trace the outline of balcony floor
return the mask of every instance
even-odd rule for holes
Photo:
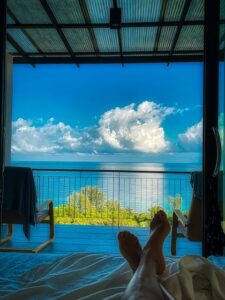
[[[55,238],[53,243],[45,249],[42,253],[53,253],[70,254],[76,252],[104,253],[108,253],[118,255],[119,253],[117,238],[118,231],[128,230],[138,236],[142,245],[144,245],[147,239],[149,232],[149,228],[125,227],[98,226],[72,225],[61,225],[57,224],[55,227]],[[32,227],[31,234],[31,239],[28,243],[25,238],[22,230],[22,226],[18,225],[14,226],[14,234],[12,240],[5,244],[4,245],[8,247],[20,247],[22,248],[27,247],[31,248],[48,238],[48,229],[46,224],[40,224],[35,227]],[[195,242],[191,242],[183,238],[179,238],[177,244],[177,256],[182,256],[192,254],[201,255],[201,243]],[[170,244],[171,236],[169,235],[165,243],[164,250],[165,256],[170,256]]]

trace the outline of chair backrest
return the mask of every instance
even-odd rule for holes
[[[2,223],[15,224],[23,224],[25,236],[29,237],[29,225],[32,224],[34,225],[36,222],[36,210],[37,198],[35,184],[33,176],[32,169],[28,168],[16,167],[5,167],[4,171],[3,180],[3,194],[2,217]]]

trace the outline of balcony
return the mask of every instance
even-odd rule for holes
[[[125,226],[146,227],[157,209],[162,208],[167,212],[170,218],[174,208],[180,208],[185,214],[189,209],[192,192],[190,184],[190,172],[143,171],[121,171],[99,170],[74,170],[66,169],[62,170],[46,169],[34,169],[34,175],[37,188],[38,200],[40,206],[45,199],[52,199],[54,203],[55,222],[66,224]]]
[[[54,202],[55,228],[55,242],[49,247],[44,252],[57,253],[92,252],[118,254],[117,233],[122,230],[129,230],[138,236],[143,246],[149,236],[149,223],[156,211],[161,208],[167,212],[170,222],[172,217],[173,208],[180,208],[184,214],[188,212],[191,200],[192,190],[190,183],[190,172],[143,171],[122,171],[100,170],[42,169],[33,169],[37,190],[39,206],[45,199],[52,199]],[[177,255],[196,254],[201,254],[201,243],[190,242],[185,239],[179,239],[177,245]],[[32,229],[32,238],[30,242],[31,246],[46,237],[47,233],[45,229],[45,225],[42,224],[37,227]],[[10,243],[19,242],[22,244],[26,242],[21,229],[18,225],[15,229],[17,231],[14,238]],[[169,235],[165,243],[164,251],[166,255],[170,255],[170,237]]]

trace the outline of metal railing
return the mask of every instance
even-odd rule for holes
[[[162,208],[171,216],[174,208],[179,208],[184,212],[189,210],[192,193],[192,189],[190,183],[190,172],[178,172],[159,171],[101,170],[58,169],[33,169],[34,176],[37,190],[39,204],[48,199],[52,199],[54,202],[55,223],[76,224],[91,224],[143,226],[147,225],[157,209]]]

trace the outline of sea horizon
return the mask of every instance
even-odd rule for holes
[[[35,169],[69,169],[100,170],[112,170],[145,171],[164,171],[171,172],[175,171],[186,172],[199,171],[202,169],[202,165],[199,163],[174,163],[170,162],[166,163],[146,162],[104,162],[82,161],[33,161],[11,161],[10,165],[13,166],[29,167]]]

